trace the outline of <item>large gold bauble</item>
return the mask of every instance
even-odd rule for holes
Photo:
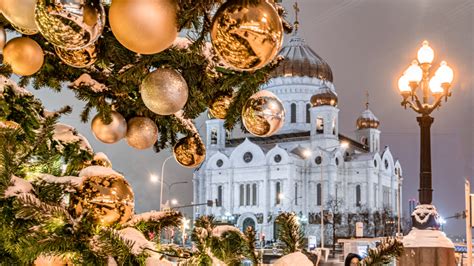
[[[83,48],[92,44],[101,36],[105,23],[105,12],[103,7],[98,1],[78,0],[38,0],[35,11],[35,18],[39,30],[46,40],[55,46],[66,49],[78,49]]]
[[[2,53],[1,51],[4,47],[6,43],[6,33],[4,28],[0,26],[0,53]]]
[[[6,19],[9,21],[16,30],[23,34],[30,35],[38,33],[38,29],[35,20],[35,10],[36,0],[1,0],[1,10]]]
[[[262,90],[251,96],[246,102],[242,111],[242,121],[246,129],[252,134],[261,137],[269,136],[277,132],[284,124],[285,112],[282,102],[271,92],[266,90]]]
[[[156,114],[163,115],[168,115],[176,113],[183,108],[187,101],[188,97],[188,87],[186,81],[178,71],[171,69],[162,68],[155,70],[147,75],[142,82],[140,89],[141,96],[146,107]]]
[[[84,48],[72,50],[64,49],[65,48],[55,47],[56,53],[61,60],[68,65],[77,68],[85,68],[90,66],[96,62],[97,58],[97,49],[95,43]]]
[[[127,144],[139,150],[151,148],[157,140],[158,136],[158,128],[154,121],[149,118],[145,117],[136,117],[128,120],[128,128],[126,136]]]
[[[113,0],[109,10],[109,22],[113,33],[117,40],[126,48],[137,53],[144,54],[151,54],[158,53],[170,47],[176,37],[178,32],[177,25],[177,16],[176,18],[177,8],[176,1],[172,0]]]
[[[25,76],[31,75],[35,73],[42,67],[44,60],[43,50],[38,43],[31,39],[26,37],[17,37],[7,42],[3,50],[3,57],[4,63],[9,64],[11,67],[13,72],[18,75]]]
[[[240,71],[250,71],[262,68],[274,59],[282,46],[283,36],[283,28],[281,19],[273,5],[264,0],[251,1],[245,0],[226,1],[217,11],[213,19],[211,30],[211,40],[214,48],[217,54],[228,67]]]
[[[179,140],[173,148],[173,154],[176,161],[182,166],[191,168],[196,167],[204,161],[206,153],[206,149],[202,141],[197,134],[193,136],[188,136]]]
[[[126,136],[127,130],[127,123],[124,117],[119,113],[115,111],[111,111],[111,117],[112,121],[108,124],[104,122],[99,114],[94,117],[91,124],[91,129],[95,137],[99,140],[104,143],[111,144],[117,142]]]
[[[225,119],[226,116],[229,108],[232,103],[233,99],[232,95],[227,95],[223,94],[225,95],[220,95],[213,99],[208,109],[210,115],[215,118],[220,119]]]
[[[71,202],[77,216],[79,216],[86,211],[92,214],[96,223],[104,226],[108,226],[117,222],[122,224],[128,221],[133,214],[134,208],[134,195],[131,186],[123,176],[115,173],[104,175],[99,172],[97,176],[85,176],[78,193],[72,197]],[[91,166],[105,173],[112,171],[107,168],[96,166]]]

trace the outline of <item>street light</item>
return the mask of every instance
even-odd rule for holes
[[[182,239],[183,247],[185,247],[186,233],[186,229],[189,229],[190,220],[185,217],[183,217],[182,220]]]
[[[420,180],[419,197],[420,205],[415,208],[415,215],[417,209],[428,210],[429,216],[428,222],[419,222],[420,219],[413,218],[413,227],[420,229],[433,228],[438,227],[437,216],[436,210],[432,204],[432,190],[431,150],[430,129],[434,119],[430,114],[436,109],[440,107],[443,98],[447,101],[448,97],[451,96],[450,88],[454,75],[453,70],[449,67],[445,61],[442,61],[439,68],[432,74],[431,68],[434,57],[434,51],[429,45],[428,41],[424,41],[422,46],[419,50],[417,56],[418,60],[414,60],[398,81],[398,88],[403,99],[401,105],[405,107],[405,110],[407,106],[422,116],[417,117],[421,133],[420,140]]]

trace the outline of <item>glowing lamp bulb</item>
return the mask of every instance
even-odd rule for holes
[[[438,94],[443,93],[443,89],[441,85],[442,81],[441,83],[440,77],[435,75],[436,76],[432,77],[429,83],[429,87],[432,93],[434,94]]]
[[[425,40],[422,46],[418,51],[417,57],[419,62],[422,64],[426,63],[431,64],[434,58],[434,50],[429,46],[429,42]]]
[[[454,75],[453,70],[449,67],[445,61],[442,61],[439,68],[437,70],[435,74],[435,76],[438,76],[440,80],[441,83],[451,83],[453,80]]]
[[[401,93],[411,92],[411,89],[409,85],[409,82],[406,76],[404,75],[402,75],[398,81],[398,87]]]
[[[416,60],[413,60],[412,64],[408,67],[404,74],[407,78],[409,82],[417,82],[417,83],[421,81],[423,76],[423,72],[421,68]]]

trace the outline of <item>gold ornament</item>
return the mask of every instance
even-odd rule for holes
[[[42,67],[44,59],[43,51],[39,44],[33,40],[29,38],[25,37],[18,37],[8,41],[3,50],[4,59],[4,63],[9,64],[11,67],[13,72],[18,75],[25,76],[31,75],[35,73]]]
[[[4,28],[0,26],[0,50],[2,50],[4,47],[6,43],[6,33]],[[1,54],[1,51],[0,52]]]
[[[78,49],[83,48],[92,44],[100,37],[105,24],[105,12],[103,7],[100,2],[84,0],[38,0],[35,12],[35,18],[40,32],[49,42],[55,46],[66,49]]]
[[[168,115],[173,114],[182,109],[186,103],[188,98],[188,87],[186,81],[178,71],[171,69],[162,68],[155,70],[147,75],[142,82],[140,89],[141,96],[146,107],[156,114],[163,115]]]
[[[35,20],[35,10],[36,0],[1,0],[2,3],[1,10],[6,19],[10,22],[15,29],[22,34],[31,35],[38,33],[38,29]]]
[[[176,1],[172,0],[113,0],[109,10],[109,22],[113,33],[117,40],[126,48],[134,52],[142,54],[153,54],[158,53],[170,47],[176,37],[178,32],[176,15],[177,11]]]
[[[111,111],[111,119],[112,119],[111,123],[107,124],[103,121],[100,115],[98,114],[94,117],[91,124],[91,128],[92,132],[97,139],[104,143],[111,144],[117,142],[126,136],[127,130],[127,123],[124,117],[119,113],[115,111]]]
[[[157,141],[158,135],[158,128],[154,121],[146,117],[136,117],[128,120],[128,128],[126,138],[128,145],[137,149],[147,149],[153,146],[153,144]]]
[[[232,95],[224,95],[226,94],[218,96],[216,98],[212,100],[211,104],[209,106],[208,110],[211,116],[218,119],[225,119],[226,116],[229,108],[232,103],[233,99]]]
[[[282,45],[283,37],[283,28],[281,19],[273,5],[264,0],[251,1],[245,0],[226,1],[217,11],[214,16],[211,28],[211,38],[212,44],[217,54],[226,65],[233,69],[241,71],[250,71],[262,68],[275,58]]]
[[[33,263],[34,266],[60,266],[73,265],[72,263],[68,262],[68,260],[59,256],[53,255],[48,255],[40,254],[35,260]]]
[[[262,90],[251,96],[246,102],[242,111],[242,121],[246,129],[252,134],[261,137],[269,136],[275,133],[283,126],[285,115],[285,111],[282,102],[271,92],[266,90]]]
[[[173,148],[173,154],[176,161],[182,166],[191,168],[196,167],[204,161],[206,153],[205,147],[202,141],[198,135],[190,136],[181,139],[177,142]]]
[[[83,68],[88,67],[95,63],[97,59],[97,53],[96,44],[91,45],[84,48],[72,50],[56,47],[55,48],[56,53],[61,60],[68,65],[77,68]]]
[[[117,222],[122,224],[129,220],[133,214],[134,206],[134,195],[131,187],[125,178],[111,169],[98,166],[91,166],[82,171],[86,171],[92,167],[98,170],[98,174],[84,177],[82,185],[77,194],[71,198],[72,205],[77,216],[79,216],[86,211],[90,213],[94,218],[95,222],[106,227]]]

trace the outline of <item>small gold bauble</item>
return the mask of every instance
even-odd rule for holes
[[[83,48],[92,44],[101,36],[105,23],[105,12],[103,6],[98,1],[78,0],[54,0],[38,0],[35,11],[35,18],[39,30],[46,40],[55,46],[66,49],[78,49]]]
[[[232,103],[233,99],[232,95],[224,95],[226,94],[218,96],[214,99],[213,99],[208,109],[211,116],[218,119],[225,119],[226,116],[229,108]]]
[[[8,41],[3,50],[4,59],[4,63],[9,64],[11,67],[13,72],[18,75],[25,76],[31,75],[35,73],[42,67],[44,59],[43,51],[39,44],[33,40],[29,38],[25,37],[18,37]]]
[[[176,161],[182,166],[191,168],[196,167],[204,161],[206,153],[205,147],[202,141],[197,134],[194,136],[189,136],[181,139],[177,142],[173,148],[173,154]]]
[[[233,69],[241,71],[250,71],[262,68],[274,59],[281,47],[283,39],[283,28],[281,19],[273,5],[264,0],[253,1],[243,0],[226,1],[217,11],[214,16],[211,28],[211,38],[212,44],[217,54],[227,66]]]
[[[56,53],[61,60],[68,65],[74,67],[79,68],[83,68],[88,67],[95,63],[97,59],[97,53],[96,44],[91,45],[80,49],[70,50],[58,47],[55,48]]]
[[[38,33],[38,29],[35,20],[35,10],[36,0],[2,0],[1,12],[5,17],[12,25],[16,30],[23,34],[30,35]]]
[[[126,48],[137,53],[144,54],[153,54],[158,53],[168,48],[172,44],[176,37],[178,32],[176,15],[177,9],[176,1],[172,0],[113,0],[109,10],[109,22],[113,33],[117,40]]]
[[[171,69],[162,68],[155,70],[147,75],[142,82],[140,89],[141,96],[145,106],[153,112],[160,115],[168,115],[176,113],[183,108],[187,101],[188,97],[188,87],[186,81],[178,71]]]
[[[112,119],[111,123],[107,124],[103,121],[100,115],[98,113],[93,119],[91,125],[91,129],[95,137],[99,140],[104,143],[111,144],[117,142],[126,136],[127,130],[127,123],[124,117],[119,113],[115,111],[111,111],[111,119]]]
[[[282,102],[271,92],[266,90],[262,90],[251,96],[246,102],[242,111],[242,121],[246,129],[252,134],[261,137],[269,136],[277,132],[284,124],[285,112]]]
[[[73,209],[78,217],[86,211],[93,216],[96,223],[104,226],[108,226],[117,222],[122,224],[128,221],[133,214],[134,208],[134,195],[131,187],[125,178],[112,170],[108,168],[97,166],[91,166],[82,171],[87,171],[92,168],[97,171],[98,175],[85,176],[81,186],[77,194],[73,195],[71,202]]]
[[[157,140],[158,136],[158,128],[154,121],[149,118],[145,117],[136,117],[128,120],[128,128],[126,138],[128,145],[137,149],[147,149],[153,146]]]
[[[4,28],[0,26],[0,54],[1,52],[1,51],[4,47],[6,43],[6,33]]]
[[[68,260],[59,256],[53,255],[44,255],[42,254],[38,256],[33,263],[34,266],[59,266],[74,265],[70,263],[69,264]]]

